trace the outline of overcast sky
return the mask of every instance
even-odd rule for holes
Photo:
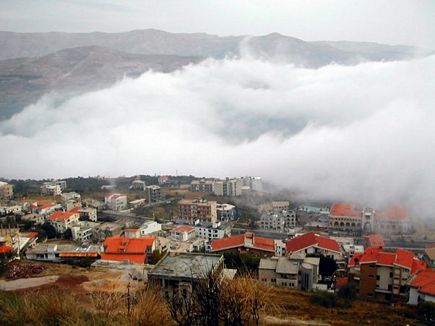
[[[137,29],[154,28],[174,32],[204,32],[221,35],[252,34],[256,35],[276,32],[308,40],[337,40],[372,41],[393,44],[408,44],[435,48],[435,0],[429,0],[309,0],[140,0],[73,0],[69,1],[53,0],[1,0],[0,5],[0,30],[23,32],[43,32],[52,31],[85,32],[96,31],[117,32]]]

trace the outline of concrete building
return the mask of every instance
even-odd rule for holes
[[[193,180],[190,185],[190,190],[194,192],[211,193],[209,194],[214,193],[214,188],[215,180],[207,180],[204,179],[200,180]]]
[[[96,208],[88,207],[84,207],[77,209],[77,210],[79,214],[80,220],[87,221],[97,222],[98,219],[97,210]]]
[[[5,182],[0,181],[0,199],[4,199],[8,200],[13,198],[13,185],[9,184]]]
[[[263,282],[269,285],[298,289],[311,290],[315,284],[319,281],[319,270],[320,258],[307,257],[303,254],[298,254],[291,257],[278,257],[262,258],[260,261],[258,273],[258,279]]]
[[[62,212],[64,211],[57,211],[52,213],[51,213],[48,218],[49,223],[55,228],[57,233],[60,234],[64,233],[67,229],[70,229],[72,225],[76,224],[79,220],[79,213],[74,211]]]
[[[142,222],[144,223],[140,226],[139,230],[140,232],[140,236],[144,236],[157,233],[162,230],[162,225],[159,223],[155,221],[149,220],[149,221]]]
[[[152,271],[148,273],[148,283],[160,288],[162,296],[169,298],[175,295],[181,295],[185,296],[190,294],[194,290],[195,286],[199,280],[206,278],[209,273],[216,273],[217,277],[223,277],[224,273],[224,260],[223,255],[183,253],[177,254],[172,253],[168,253],[158,262]]]
[[[75,192],[68,192],[66,193],[62,193],[61,196],[61,202],[64,203],[68,202],[69,201],[81,201],[81,195]]]
[[[219,180],[215,181],[214,186],[214,191],[215,195],[220,196],[222,196],[233,197],[242,195],[242,182],[240,178],[234,178],[232,179],[228,178],[224,180]]]
[[[108,237],[119,236],[121,233],[121,227],[119,224],[110,222],[104,222],[95,228],[95,234],[96,240],[101,241],[107,238]]]
[[[259,225],[260,223],[260,228],[268,230],[273,230],[282,232],[286,232],[290,229],[296,228],[296,213],[291,210],[277,210],[263,213],[260,218]]]
[[[183,199],[178,202],[177,206],[178,210],[178,220],[189,224],[206,223],[217,223],[217,201],[209,201],[202,199],[192,199],[194,200],[187,199]]]
[[[146,192],[146,196],[148,203],[154,203],[158,202],[162,200],[161,188],[159,186],[155,185],[150,185],[152,186],[147,186],[145,190]]]
[[[111,194],[105,197],[105,204],[108,209],[116,211],[125,210],[127,207],[127,196],[117,193],[113,194]]]
[[[412,252],[402,249],[397,249],[396,252],[385,252],[380,248],[367,248],[363,254],[355,253],[348,263],[348,267],[349,282],[354,282],[357,287],[357,293],[362,298],[374,298],[378,299],[391,300],[395,297],[406,295],[409,282],[416,273],[422,270],[426,269],[426,264],[415,256]]]
[[[234,205],[227,204],[223,203],[225,204],[218,204],[216,205],[218,221],[230,221],[235,220],[237,215],[236,208]]]
[[[424,260],[430,268],[435,268],[435,245],[425,248],[423,258]]]
[[[136,180],[133,180],[130,186],[130,189],[135,190],[139,190],[144,191],[146,187],[146,182],[139,179],[134,179]]]
[[[256,177],[248,176],[242,178],[242,186],[247,187],[249,187],[249,190],[254,191],[260,192],[263,191],[263,182],[261,177]]]
[[[172,229],[171,232],[171,236],[172,238],[182,242],[188,241],[194,238],[195,236],[195,230],[193,227],[186,225],[181,225],[183,226],[178,226]]]
[[[227,236],[231,236],[231,227],[229,224],[225,223],[217,222],[219,223],[212,224],[208,224],[196,225],[195,227],[195,231],[196,237],[204,239],[210,241],[214,239],[221,239]]]
[[[42,195],[51,196],[56,196],[61,195],[62,191],[60,185],[49,183],[44,183],[41,187],[41,193]]]
[[[376,232],[386,235],[393,235],[410,233],[412,230],[412,226],[407,214],[407,211],[402,207],[391,207],[387,209],[382,211],[377,210],[374,214],[374,227],[372,224],[372,229]]]
[[[71,226],[72,238],[74,241],[83,242],[89,242],[95,239],[95,228],[100,225],[98,223],[87,221],[80,221]]]
[[[354,209],[352,205],[343,203],[337,203],[332,205],[330,212],[330,216],[329,225],[330,229],[336,232],[354,235],[356,236],[361,234],[362,230],[362,222],[363,224],[362,212]]]

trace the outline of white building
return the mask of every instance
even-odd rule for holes
[[[77,223],[79,220],[79,214],[80,213],[71,211],[67,212],[59,211],[57,211],[49,215],[48,219],[50,223],[56,230],[56,232],[60,234],[63,233],[73,225]]]
[[[61,200],[64,204],[65,203],[69,201],[81,201],[81,195],[75,192],[69,192],[65,193],[62,193],[61,196]]]
[[[248,176],[242,178],[242,185],[246,187],[247,186],[252,191],[256,191],[260,192],[263,191],[263,182],[261,177],[256,177]]]
[[[143,236],[149,235],[155,233],[156,233],[162,230],[162,226],[161,224],[154,221],[148,220],[150,221],[146,221],[139,227],[140,235]]]
[[[12,185],[5,182],[1,182],[0,180],[0,199],[11,199],[13,196],[13,187]]]
[[[146,185],[145,181],[139,180],[141,179],[135,179],[137,180],[133,180],[132,185],[131,183],[130,189],[137,190],[145,190]]]
[[[216,209],[217,209],[217,213],[218,221],[230,221],[235,219],[236,217],[236,207],[233,205],[227,204],[223,203],[225,204],[217,204]]]
[[[171,237],[175,239],[183,242],[186,241],[193,239],[195,236],[195,229],[192,227],[187,225],[183,225],[181,226],[175,227],[175,228],[171,230]]]
[[[226,196],[231,197],[240,196],[242,193],[242,181],[240,178],[236,178],[230,179],[228,178],[224,180],[218,180],[214,182],[214,191],[215,195],[220,196]]]
[[[41,187],[41,194],[43,195],[52,196],[56,196],[61,195],[62,191],[61,186],[56,184],[46,183],[44,183]]]
[[[111,210],[120,211],[118,210],[123,210],[127,208],[127,196],[117,193],[113,194],[111,194],[105,197],[105,203],[107,207]]]
[[[214,239],[221,239],[225,237],[226,236],[230,236],[231,234],[231,226],[228,224],[219,222],[214,224],[198,225],[195,226],[195,233],[198,238],[200,238],[205,239],[210,241]]]
[[[97,209],[92,207],[87,207],[85,208],[79,208],[78,210],[80,218],[80,219],[84,220],[88,220],[93,222],[97,222],[98,219],[97,214]]]
[[[151,186],[147,186],[145,190],[146,192],[146,197],[148,201],[148,203],[153,203],[161,201],[162,197],[161,193],[161,189],[159,186],[155,185],[149,185]]]

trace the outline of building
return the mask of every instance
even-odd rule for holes
[[[75,192],[69,192],[65,193],[62,193],[61,195],[61,199],[62,203],[65,203],[69,201],[81,201],[81,195]]]
[[[195,231],[196,237],[208,240],[210,241],[214,239],[221,239],[227,236],[231,236],[231,227],[228,223],[224,223],[218,222],[219,223],[212,224],[208,224],[196,225],[195,227]]]
[[[95,228],[95,234],[96,240],[101,241],[109,237],[117,236],[121,234],[121,227],[119,224],[110,222],[104,222]]]
[[[51,213],[48,218],[49,223],[56,229],[56,232],[60,234],[65,232],[66,230],[71,228],[72,225],[76,224],[79,220],[79,213],[74,211],[69,211],[65,212],[61,211],[58,211]]]
[[[259,225],[260,223],[260,228],[268,230],[273,230],[282,232],[286,232],[290,229],[296,228],[296,215],[294,211],[290,210],[277,210],[263,213],[260,218]]]
[[[127,207],[127,196],[117,193],[113,194],[111,194],[105,197],[105,204],[108,209],[116,211],[125,210]]]
[[[212,240],[207,250],[213,253],[228,252],[240,253],[247,252],[260,257],[265,256],[271,256],[275,255],[275,240],[262,237],[255,236],[253,232],[246,232],[245,234],[232,236],[225,238]]]
[[[303,254],[298,254],[291,257],[277,257],[261,258],[258,271],[258,279],[263,282],[269,285],[298,289],[310,290],[313,288],[313,284],[317,283],[319,279],[319,270],[320,258],[311,257],[307,257]]]
[[[309,232],[286,241],[286,251],[287,255],[292,255],[296,253],[311,254],[320,254],[333,259],[337,261],[343,259],[343,257],[340,246],[336,240],[327,237],[323,237],[318,235],[313,232]]]
[[[206,223],[217,223],[217,201],[208,201],[204,199],[183,199],[178,202],[177,206],[178,210],[178,220],[189,224]]]
[[[379,233],[388,235],[393,234],[400,234],[409,233],[412,229],[411,224],[407,216],[407,211],[402,207],[391,207],[383,211],[375,211],[374,216],[374,225],[372,225],[372,230]]]
[[[130,207],[135,208],[137,208],[142,207],[146,205],[146,199],[144,198],[142,199],[137,199],[129,202],[130,206]]]
[[[146,196],[148,203],[154,203],[158,202],[162,200],[161,188],[158,186],[156,185],[146,186]]]
[[[187,225],[183,225],[173,228],[171,231],[171,236],[172,238],[182,242],[190,240],[194,238],[195,236],[195,229],[192,227]]]
[[[409,292],[408,304],[415,305],[422,301],[435,303],[435,269],[425,269],[425,270],[418,272],[412,279],[410,283]]]
[[[348,269],[349,281],[356,283],[358,295],[362,298],[372,298],[390,300],[394,297],[405,296],[407,287],[411,279],[417,272],[426,268],[426,264],[417,258],[414,253],[403,249],[396,249],[396,252],[386,252],[379,248],[367,248],[363,254],[356,254],[348,261]]]
[[[52,213],[63,208],[62,207],[60,204],[50,203],[52,204],[48,204],[41,206],[36,206],[34,210],[37,214],[43,215],[47,215]]]
[[[75,224],[71,226],[72,239],[79,242],[88,242],[92,241],[95,237],[95,228],[100,225],[98,223],[87,221],[80,221]]]
[[[433,245],[426,248],[425,247],[423,258],[427,264],[430,268],[435,268],[435,245]]]
[[[149,220],[144,222],[143,223],[139,229],[140,232],[140,236],[146,236],[148,235],[157,233],[162,230],[162,225],[155,221]]]
[[[214,186],[215,180],[207,180],[204,179],[200,180],[193,180],[190,185],[190,190],[194,192],[211,193],[209,194],[214,193]]]
[[[248,176],[242,178],[242,186],[247,187],[249,187],[249,190],[254,191],[260,192],[263,191],[263,182],[261,177],[256,177]]]
[[[97,210],[96,208],[88,207],[82,208],[84,207],[77,209],[77,211],[79,214],[80,220],[87,221],[97,222],[98,218],[97,214]]]
[[[133,180],[130,186],[130,189],[135,190],[137,190],[144,191],[146,187],[146,182],[139,179],[134,179],[136,180]]]
[[[369,234],[364,237],[365,246],[368,247],[384,247],[385,245],[383,236],[379,234]]]
[[[329,208],[325,207],[318,207],[312,206],[304,205],[298,208],[299,211],[304,212],[308,214],[316,214],[329,215],[330,213],[330,212]]]
[[[354,209],[352,205],[343,203],[337,203],[332,205],[329,216],[330,216],[329,225],[330,229],[337,232],[355,235],[360,235],[362,230],[362,212]]]
[[[9,184],[5,182],[0,181],[0,199],[4,199],[8,200],[13,198],[13,185]]]
[[[61,195],[62,191],[60,185],[49,183],[44,183],[41,187],[41,193],[42,195],[51,196],[56,196]]]
[[[114,237],[110,237],[105,239],[103,243],[104,252],[101,256],[101,259],[106,260],[120,261],[124,261],[133,264],[143,264],[147,263],[148,259],[152,253],[156,248],[156,238],[154,237],[128,238],[116,236]]]
[[[26,258],[30,260],[42,261],[57,262],[66,262],[76,260],[87,260],[92,262],[100,257],[100,246],[95,245],[83,246],[78,246],[66,244],[38,243],[35,247],[26,251]]]
[[[148,283],[160,288],[162,296],[169,298],[175,295],[188,295],[193,291],[198,281],[206,278],[209,273],[216,273],[216,277],[223,277],[224,273],[224,259],[223,255],[204,254],[184,253],[174,254],[176,253],[168,253],[162,258],[148,274]]]
[[[240,178],[236,178],[230,179],[231,178],[227,178],[224,180],[217,180],[214,182],[214,186],[213,191],[215,195],[220,196],[224,196],[231,197],[240,196],[242,193],[242,181]]]
[[[234,205],[227,204],[223,203],[225,204],[217,204],[216,208],[217,210],[217,215],[218,221],[231,221],[235,219],[237,215],[236,208]]]

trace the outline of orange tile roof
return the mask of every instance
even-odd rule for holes
[[[253,238],[253,244],[251,248],[271,252],[275,252],[275,244],[274,240],[262,237],[255,236],[252,232],[247,232],[242,235],[231,236],[226,238],[220,239],[216,239],[212,240],[211,245],[212,252],[225,250],[240,247],[244,247],[245,243],[245,238]]]
[[[366,241],[368,242],[368,246],[373,247],[384,247],[385,243],[384,242],[384,238],[379,234],[370,234],[365,237]]]
[[[0,248],[0,254],[4,254],[12,251],[13,248],[11,246],[5,245],[1,245]]]
[[[64,221],[68,220],[71,216],[75,215],[76,213],[69,211],[65,212],[61,211],[56,211],[49,215],[49,219],[55,221]]]
[[[344,216],[357,217],[361,216],[361,212],[360,211],[356,211],[354,210],[352,205],[351,204],[341,203],[337,203],[333,204],[330,210],[330,216]]]
[[[172,232],[190,232],[194,230],[194,228],[190,226],[184,225],[176,227],[175,228],[170,231]]]
[[[433,269],[426,269],[417,273],[416,277],[413,280],[410,285],[410,286],[414,287],[419,288],[420,292],[427,294],[434,295],[435,295],[435,270]]]
[[[27,238],[34,238],[38,237],[38,232],[31,232],[25,235]]]
[[[407,215],[407,212],[405,208],[395,206],[397,207],[392,207],[382,212],[383,211],[376,211],[375,215],[375,219],[380,220],[402,220],[406,219]]]
[[[142,263],[146,262],[146,252],[148,247],[152,247],[155,241],[156,237],[128,238],[117,236],[107,238],[103,243],[104,252],[101,257],[104,260],[108,260],[123,261],[127,260],[134,263]]]
[[[80,209],[81,208],[75,207],[71,209],[70,208],[69,212],[78,213]]]
[[[338,243],[333,239],[316,235],[314,232],[309,232],[291,239],[286,242],[286,249],[287,253],[289,253],[297,251],[314,246],[316,246],[322,249],[330,250],[331,251],[340,252],[340,247]]]

